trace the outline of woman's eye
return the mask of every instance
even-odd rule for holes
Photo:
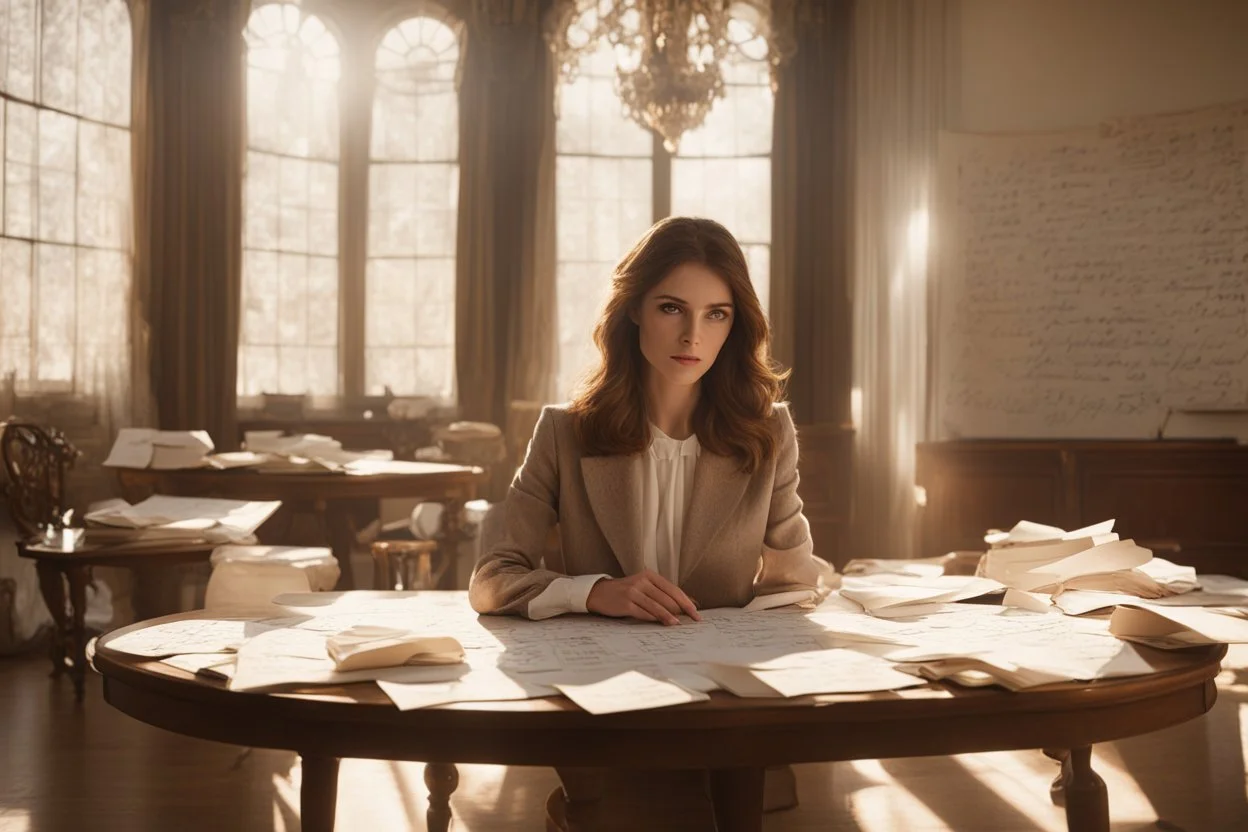
[[[716,309],[709,312],[709,317],[713,320],[721,321],[728,319],[728,313],[724,310],[720,309]]]
[[[670,303],[664,303],[659,307],[662,312],[666,314],[670,314],[679,313],[681,310],[678,305]]]

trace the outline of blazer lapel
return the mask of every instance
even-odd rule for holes
[[[639,455],[581,457],[580,462],[587,494],[597,523],[626,575],[634,574],[643,570],[643,556],[640,544],[641,508],[639,493],[642,460]]]
[[[682,535],[679,572],[681,581],[685,581],[705,554],[714,536],[739,506],[751,477],[740,470],[739,462],[733,458],[712,453],[703,448],[695,468],[694,488]]]

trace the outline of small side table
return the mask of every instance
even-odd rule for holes
[[[77,702],[84,699],[87,640],[85,622],[87,585],[92,582],[92,568],[96,566],[120,567],[133,569],[161,567],[177,564],[206,561],[218,544],[205,542],[173,543],[165,541],[159,545],[135,543],[85,547],[69,550],[51,547],[39,542],[17,542],[18,556],[34,560],[44,601],[54,621],[54,637],[50,656],[55,677],[67,672],[73,682]]]

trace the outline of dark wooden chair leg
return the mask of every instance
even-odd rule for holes
[[[76,701],[81,702],[84,700],[86,663],[85,652],[87,639],[85,626],[86,598],[86,589],[91,577],[90,567],[76,566],[66,570],[69,588],[71,631],[68,645],[70,661],[69,671],[74,685]]]
[[[301,827],[304,832],[333,832],[335,821],[339,763],[338,758],[318,755],[301,754],[302,764],[302,780],[300,793],[301,811]]]
[[[605,789],[606,779],[606,770],[599,768],[557,767],[556,771],[562,784],[563,794],[565,799],[563,804],[564,820],[568,832],[586,832],[596,828],[598,812]]]
[[[429,805],[426,819],[429,832],[448,832],[452,815],[449,800],[458,785],[459,777],[456,765],[448,763],[427,763],[424,772],[424,780],[429,792]]]
[[[761,832],[762,826],[764,782],[764,770],[761,766],[729,769],[712,769],[709,774],[710,791],[717,832]]]
[[[54,629],[50,655],[53,666],[52,676],[57,677],[66,671],[69,654],[68,648],[70,628],[70,621],[67,611],[64,574],[52,563],[37,562],[36,567],[40,588],[46,606],[53,620]]]
[[[1090,767],[1091,746],[1072,749],[1063,764],[1065,770],[1068,766],[1071,774],[1066,781],[1065,792],[1067,823],[1069,832],[1109,832],[1110,827],[1106,784],[1101,777]]]

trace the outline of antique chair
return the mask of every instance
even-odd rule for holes
[[[64,484],[66,472],[81,453],[58,430],[45,428],[11,418],[0,432],[0,447],[7,479],[4,490],[11,516],[19,534],[18,556],[31,557],[27,547],[41,542],[47,530],[60,528],[65,507]],[[73,629],[84,629],[86,586],[92,579],[90,567],[85,565],[61,567],[38,559],[36,565],[41,592],[54,621],[55,631],[50,653],[54,677],[72,668]],[[66,582],[69,586],[68,599],[73,611],[67,610]]]
[[[78,702],[84,695],[87,638],[85,625],[86,595],[94,566],[140,567],[207,560],[215,545],[200,542],[154,547],[129,547],[125,544],[93,546],[89,543],[64,545],[60,532],[67,503],[65,496],[65,474],[80,454],[59,430],[12,418],[0,426],[0,451],[7,476],[4,493],[19,536],[18,555],[35,561],[41,593],[54,622],[54,636],[50,655],[55,677],[67,672],[73,681]]]

